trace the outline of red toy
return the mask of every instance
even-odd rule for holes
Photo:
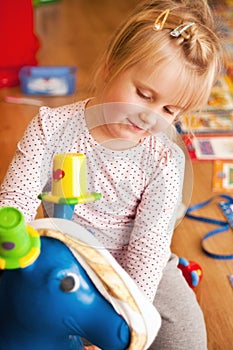
[[[179,261],[178,268],[180,268],[187,282],[191,288],[195,288],[199,283],[201,280],[203,276],[203,271],[199,264],[195,263],[197,262],[189,261],[184,258],[179,258]]]
[[[5,1],[1,1],[0,22],[1,41],[0,46],[1,51],[0,62],[0,87],[11,87],[19,84],[19,80],[18,75],[20,68],[26,65],[37,65],[36,53],[39,47],[39,41],[34,32],[34,18],[32,0],[9,0]]]

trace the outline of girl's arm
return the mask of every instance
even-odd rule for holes
[[[59,145],[64,123],[59,115],[59,111],[55,109],[51,109],[46,107],[42,107],[39,114],[31,121],[17,147],[14,157],[9,167],[6,175],[0,189],[0,206],[13,206],[22,211],[25,216],[26,221],[29,222],[35,218],[40,201],[36,198],[41,192],[51,175],[52,161],[53,155],[57,146]],[[62,114],[64,121],[66,120]]]
[[[177,212],[182,199],[182,193],[184,166],[184,157],[182,151],[175,147],[173,151],[167,154],[163,161],[157,169],[152,180],[145,189],[139,205],[137,209],[134,225],[125,259],[125,268],[130,275],[147,295],[150,300],[153,301],[164,268],[171,254],[170,249],[171,240],[177,216]]]

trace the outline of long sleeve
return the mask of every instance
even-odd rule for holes
[[[124,263],[126,271],[131,275],[148,296],[152,302],[162,275],[162,272],[170,256],[170,246],[177,215],[177,210],[180,204],[182,191],[184,162],[182,155],[173,151],[167,159],[163,159],[154,175],[154,179],[148,185],[143,193],[141,201],[137,209],[137,213],[133,230],[131,236]]]
[[[29,222],[35,218],[40,201],[37,198],[48,181],[51,181],[51,177],[52,161],[54,153],[59,152],[60,150],[69,152],[73,145],[72,135],[69,137],[69,131],[73,126],[70,120],[77,114],[84,109],[84,103],[80,103],[53,109],[46,107],[42,107],[38,115],[31,121],[17,147],[16,152],[1,186],[0,193],[0,206],[13,206],[21,210],[24,215],[27,222]]]
[[[45,149],[46,135],[43,129],[42,121],[39,114],[32,121],[25,132],[23,137],[17,145],[17,148],[13,159],[1,187],[0,198],[0,206],[14,206],[23,212],[27,221],[31,220],[35,217],[37,209],[40,203],[37,199],[38,194],[39,194],[44,183],[45,175],[48,171],[48,164],[46,164],[45,154]]]

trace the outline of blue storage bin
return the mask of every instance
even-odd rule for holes
[[[21,89],[24,94],[35,95],[54,96],[58,96],[69,95],[75,92],[76,84],[76,67],[70,66],[25,66],[20,70],[19,75]]]

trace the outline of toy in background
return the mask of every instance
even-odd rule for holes
[[[34,20],[32,0],[21,0],[19,1],[11,0],[1,1],[0,21],[1,43],[0,70],[0,87],[11,87],[19,84],[19,80],[18,75],[20,68],[26,65],[37,65],[36,54],[39,48],[39,41],[34,32]]]
[[[38,6],[51,3],[61,1],[59,0],[33,0],[33,4],[34,6]]]
[[[179,267],[181,271],[187,282],[191,288],[194,288],[198,286],[203,276],[203,271],[200,265],[195,262],[191,261],[189,261],[186,259],[182,257],[179,259],[178,269]]]
[[[34,29],[34,6],[37,6],[58,1],[60,0],[22,0],[18,1],[12,0],[1,1],[0,22],[0,32],[3,34],[1,38],[0,76],[0,88],[21,85],[21,89],[23,94],[51,96],[59,96],[68,95],[74,93],[76,85],[76,67],[62,66],[43,66],[37,67],[38,62],[36,56],[38,50],[40,46],[39,40]]]
[[[213,170],[212,183],[212,187],[213,191],[218,192],[229,192],[231,193],[233,189],[233,160],[217,160],[213,162]]]
[[[48,96],[61,96],[73,94],[75,92],[76,84],[76,75],[77,71],[76,67],[72,66],[37,66],[39,67],[31,66],[23,66],[19,72],[19,76],[21,88],[23,94],[33,95]]]
[[[222,193],[224,194],[219,194],[199,203],[191,205],[187,210],[186,217],[190,219],[202,222],[206,225],[207,224],[213,225],[216,227],[208,231],[201,239],[201,246],[204,253],[208,256],[215,259],[224,260],[233,260],[233,253],[218,253],[209,249],[208,245],[208,241],[218,235],[228,231],[232,233],[231,231],[233,227],[233,200],[232,196]],[[196,214],[192,212],[194,212],[213,203],[217,205],[226,219],[224,220],[217,218],[213,218]]]
[[[145,350],[151,345],[161,325],[160,315],[154,307],[144,296],[133,281],[112,256],[96,239],[92,234],[82,227],[71,221],[75,204],[89,202],[100,198],[100,194],[87,192],[86,171],[86,157],[81,154],[59,154],[54,157],[52,194],[42,194],[40,199],[51,201],[54,205],[54,218],[39,219],[26,226],[21,212],[14,208],[8,207],[0,209],[0,268],[5,270],[1,271],[0,286],[0,350],[31,350],[52,349],[61,350],[68,349],[83,350],[82,337],[104,350]]]

